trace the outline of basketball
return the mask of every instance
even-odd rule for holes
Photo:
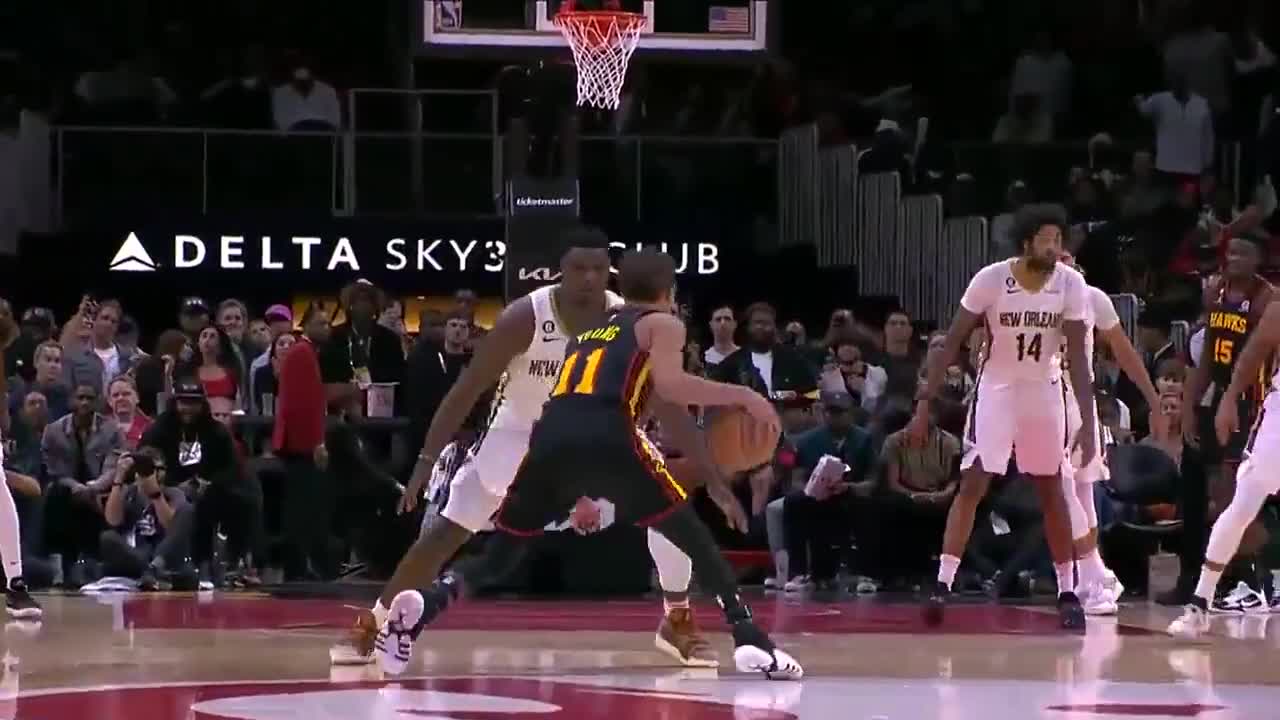
[[[761,425],[744,410],[735,407],[721,409],[711,412],[705,426],[706,439],[713,459],[725,473],[741,472],[764,464],[772,460],[779,440],[778,434]]]

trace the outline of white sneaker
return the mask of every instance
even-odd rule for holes
[[[1244,582],[1239,582],[1235,588],[1225,596],[1214,601],[1211,607],[1211,612],[1215,614],[1261,614],[1270,612],[1270,603],[1262,592],[1253,589]]]
[[[798,593],[807,591],[813,587],[813,583],[809,575],[802,575],[794,578],[786,583],[783,590],[788,593]]]
[[[795,681],[803,678],[803,669],[799,663],[787,653],[776,648],[771,652],[752,645],[741,645],[734,650],[734,658],[737,669],[741,672],[761,672],[768,680]]]
[[[784,588],[786,584],[786,581],[776,576],[767,576],[764,581],[764,588],[767,590],[780,590]]]
[[[425,604],[421,593],[415,590],[406,590],[396,595],[389,607],[387,619],[380,628],[375,643],[375,652],[380,666],[384,673],[391,675],[400,675],[405,671],[412,656],[413,640],[410,633],[420,620],[423,613]]]
[[[1171,636],[1189,640],[1196,640],[1203,634],[1208,632],[1210,621],[1208,613],[1195,604],[1186,604],[1184,608],[1183,614],[1168,626],[1167,631]]]
[[[1080,597],[1085,614],[1092,616],[1109,616],[1118,614],[1118,606],[1111,589],[1105,586],[1103,582],[1099,582],[1084,588]]]

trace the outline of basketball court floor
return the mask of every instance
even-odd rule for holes
[[[652,650],[652,638],[661,605],[656,599],[601,601],[475,601],[458,606],[425,635],[407,675],[385,681],[374,667],[330,668],[327,651],[363,598],[206,595],[46,596],[43,625],[8,624],[4,636],[5,671],[0,686],[0,720],[416,720],[651,719],[671,720],[828,718],[897,720],[1179,718],[1258,720],[1280,719],[1280,616],[1218,618],[1208,643],[1179,643],[1159,633],[1174,611],[1140,604],[1126,607],[1118,619],[1092,619],[1085,635],[1057,631],[1051,607],[954,605],[941,629],[924,629],[914,604],[880,597],[827,602],[770,596],[753,598],[757,616],[807,667],[801,683],[770,682],[730,671],[683,671]],[[714,606],[697,607],[706,630],[721,628]],[[730,655],[727,635],[712,636],[724,659]]]

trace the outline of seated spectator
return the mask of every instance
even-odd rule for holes
[[[18,378],[28,383],[34,380],[35,375],[34,352],[36,347],[43,342],[52,338],[57,330],[52,312],[46,308],[30,307],[22,315],[20,331],[4,350],[5,365],[3,369],[6,378]],[[11,308],[5,300],[5,309],[12,313]]]
[[[237,505],[245,512],[240,525],[224,527],[227,537],[227,561],[238,563],[233,582],[240,587],[254,587],[260,585],[259,564],[266,560],[265,544],[266,540],[263,491],[259,473],[262,466],[252,460],[247,447],[235,431],[233,423],[235,413],[230,401],[224,398],[209,398],[209,416],[231,435],[234,444],[238,475],[242,482],[232,488],[230,504]]]
[[[131,451],[137,448],[142,436],[152,423],[152,419],[138,409],[138,393],[132,377],[125,374],[113,380],[108,387],[108,403],[113,417],[123,433],[125,449]]]
[[[887,387],[888,377],[884,369],[864,361],[861,346],[854,342],[846,340],[838,343],[836,347],[836,365],[842,378],[845,390],[854,398],[856,403],[868,412],[874,412]]]
[[[135,358],[117,344],[116,337],[122,313],[120,302],[113,300],[106,300],[89,309],[90,325],[89,343],[64,343],[63,371],[69,386],[87,384],[93,386],[100,396],[105,396],[107,383],[113,378],[130,370]]]
[[[244,51],[233,73],[215,83],[201,93],[200,100],[204,107],[202,115],[212,126],[237,129],[268,129],[272,124],[272,99],[266,72],[265,54],[262,47],[255,44]]]
[[[1178,392],[1161,393],[1161,413],[1165,419],[1164,428],[1154,428],[1152,433],[1142,439],[1141,444],[1151,445],[1160,448],[1173,460],[1176,466],[1181,467],[1184,444],[1182,430],[1182,393]]]
[[[154,418],[163,408],[158,401],[161,395],[166,395],[171,391],[174,370],[178,365],[187,363],[192,354],[187,335],[179,330],[165,330],[157,340],[154,353],[150,356],[140,359],[134,373],[140,408],[144,414]]]
[[[275,335],[271,330],[269,323],[263,318],[255,318],[249,322],[246,334],[245,348],[251,350],[254,362],[270,350],[271,342]]]
[[[20,403],[24,403],[27,395],[33,392],[38,393],[44,397],[50,417],[59,418],[70,412],[71,406],[70,392],[64,378],[62,348],[56,341],[47,340],[40,343],[34,351],[35,374],[30,382],[19,380],[12,382],[10,389],[10,413],[16,414]]]
[[[4,466],[42,480],[44,475],[41,447],[42,438],[50,416],[46,398],[38,391],[29,391],[23,397],[22,404],[17,412],[10,415],[9,429],[3,434],[5,439]]]
[[[856,497],[869,498],[874,482],[869,475],[876,456],[870,434],[851,422],[854,400],[848,393],[835,392],[822,395],[823,424],[797,437],[795,466],[792,472],[791,492],[783,499],[783,524],[786,541],[789,581],[785,586],[788,591],[800,591],[812,585],[827,587],[834,580],[839,564],[839,548],[848,545],[853,517],[851,507]],[[815,483],[809,481],[824,456],[832,456],[848,470]]]
[[[705,350],[704,357],[705,365],[709,367],[717,364],[739,349],[735,341],[735,334],[738,327],[733,308],[727,304],[713,309],[710,320],[710,328],[713,340],[713,344]]]
[[[1001,116],[992,134],[992,142],[998,144],[1026,145],[1049,143],[1054,137],[1054,121],[1052,115],[1044,110],[1037,95],[1029,94],[1021,94],[1013,97],[1010,110]]]
[[[175,383],[187,379],[193,379],[200,383],[204,390],[206,397],[222,397],[230,399],[239,408],[240,396],[239,392],[240,384],[239,365],[232,341],[220,327],[208,326],[200,331],[194,355],[191,361],[179,367],[176,371]]]
[[[961,443],[956,437],[938,428],[936,410],[931,414],[927,438],[922,446],[910,444],[905,428],[891,433],[885,438],[881,456],[886,475],[886,497],[892,520],[887,526],[893,529],[891,545],[897,555],[888,565],[909,580],[914,580],[914,573],[926,572],[939,549],[949,506],[959,486]]]
[[[202,385],[186,379],[174,385],[173,408],[160,414],[144,436],[141,445],[155,448],[163,454],[168,484],[180,486],[195,505],[195,521],[191,556],[201,574],[201,582],[213,582],[216,577],[211,563],[215,529],[220,523],[228,536],[249,536],[249,523],[256,522],[252,505],[244,500],[245,479],[241,474],[232,437],[226,428],[214,421]]]
[[[340,299],[349,322],[332,327],[330,340],[320,348],[320,366],[331,404],[344,409],[357,409],[360,405],[364,390],[371,383],[402,383],[404,379],[405,359],[399,337],[392,331],[375,322],[387,300],[382,291],[368,281],[362,280],[345,286]]]
[[[187,335],[189,344],[194,348],[197,343],[200,332],[213,323],[208,303],[202,298],[195,296],[191,296],[183,299],[179,312],[179,327]]]
[[[9,488],[12,492],[19,520],[25,580],[30,587],[47,587],[53,583],[55,571],[44,552],[43,526],[44,504],[41,480],[43,476],[40,446],[43,432],[48,420],[48,412],[44,397],[39,392],[30,392],[26,396],[19,412],[11,417],[9,429],[5,434],[5,447],[3,464]]]
[[[290,333],[284,333],[276,337],[266,355],[268,363],[257,367],[251,384],[254,389],[253,408],[257,414],[274,415],[275,401],[279,397],[278,386],[281,362],[285,354],[297,341],[296,337]],[[269,395],[272,401],[267,402]]]
[[[45,527],[46,546],[50,552],[59,554],[69,582],[76,587],[92,579],[93,568],[77,561],[96,553],[103,522],[99,496],[109,490],[115,464],[123,447],[123,435],[115,421],[98,413],[99,396],[92,386],[83,385],[75,388],[73,412],[50,423],[44,430],[41,444],[42,456],[47,475]]]
[[[416,457],[421,448],[429,422],[446,394],[471,359],[471,353],[468,349],[470,325],[467,317],[460,312],[454,311],[447,316],[442,344],[434,344],[425,340],[419,341],[410,353],[407,363],[408,371],[403,404],[410,421],[406,440],[411,457]]]
[[[914,397],[919,372],[924,354],[917,345],[911,317],[905,310],[898,309],[891,312],[886,316],[883,328],[884,344],[883,351],[876,356],[868,358],[869,362],[883,368],[887,374],[886,395],[896,395],[902,397]]]
[[[80,76],[73,89],[76,98],[90,115],[90,119],[100,122],[146,122],[161,118],[178,98],[164,81],[151,73],[142,57],[135,56],[122,59],[111,69],[85,72]]]
[[[391,298],[378,316],[377,323],[395,333],[400,340],[403,353],[407,356],[412,347],[413,340],[408,331],[404,321],[404,304],[400,299]]]
[[[324,131],[336,130],[342,126],[342,111],[337,93],[331,85],[314,77],[307,63],[299,59],[294,64],[291,81],[273,88],[271,99],[272,113],[276,128],[283,131],[299,130]]]
[[[1181,396],[1187,373],[1187,368],[1181,358],[1173,357],[1162,360],[1156,367],[1155,380],[1156,389],[1161,395],[1174,394]]]
[[[248,320],[248,308],[241,300],[230,298],[219,303],[215,317],[217,327],[223,331],[229,340],[236,371],[235,375],[239,383],[238,395],[242,398],[248,397],[249,366],[255,354],[252,347],[246,346],[246,332]]]
[[[143,447],[118,461],[104,508],[104,517],[109,528],[100,533],[99,550],[105,575],[139,579],[139,590],[159,590],[159,579],[167,573],[185,570],[194,520],[193,509],[181,489],[166,484],[166,463],[163,452],[153,447]]]

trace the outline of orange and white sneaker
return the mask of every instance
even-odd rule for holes
[[[379,625],[373,612],[369,610],[360,610],[356,618],[355,623],[345,639],[330,648],[330,657],[332,665],[366,665],[375,662],[374,647],[379,629]]]
[[[719,668],[718,655],[708,641],[699,633],[691,608],[672,608],[665,615],[655,636],[655,648],[687,667]]]

